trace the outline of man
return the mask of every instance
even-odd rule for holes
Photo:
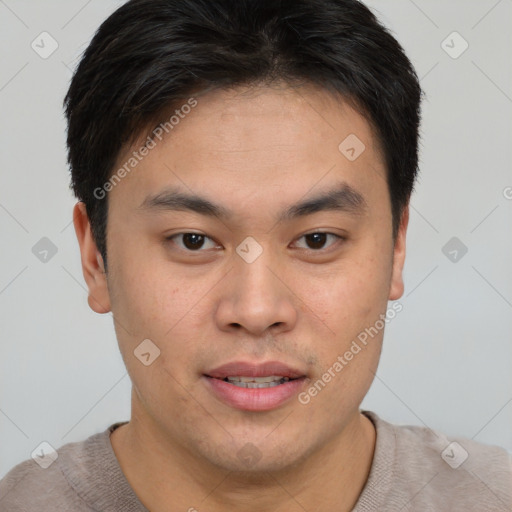
[[[464,439],[452,440],[427,428],[394,426],[359,407],[376,374],[386,321],[400,312],[409,200],[416,177],[421,92],[415,72],[399,44],[364,5],[354,0],[180,0],[131,0],[102,24],[80,62],[65,100],[72,185],[77,198],[74,221],[91,308],[98,313],[112,312],[120,349],[133,385],[131,418],[85,440],[58,448],[58,457],[44,470],[31,460],[17,465],[0,483],[1,510],[152,511],[283,511],[512,510],[512,459],[505,450]]]

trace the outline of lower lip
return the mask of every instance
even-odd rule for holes
[[[298,393],[303,386],[305,381],[305,377],[300,378],[288,381],[280,385],[266,388],[243,388],[222,380],[215,378],[203,376],[207,385],[217,398],[235,408],[248,411],[266,411],[274,409],[278,407]]]

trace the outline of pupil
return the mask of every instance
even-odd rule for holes
[[[189,249],[196,249],[202,247],[202,246],[204,242],[204,236],[199,234],[192,233],[188,233],[183,236],[184,245]],[[187,243],[187,241],[190,241],[191,243]]]
[[[305,236],[310,240],[313,240],[313,246],[315,247],[311,247],[311,244],[307,244],[310,245],[310,248],[322,248],[322,247],[325,243],[325,237],[328,235],[324,233],[313,233]]]

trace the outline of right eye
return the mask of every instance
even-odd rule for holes
[[[187,252],[205,252],[200,250],[204,245],[206,240],[211,240],[209,241],[214,242],[211,238],[205,235],[200,233],[190,232],[183,232],[165,238],[166,241],[169,241],[176,245],[181,249]],[[180,239],[181,236],[181,242],[175,242],[175,239]]]

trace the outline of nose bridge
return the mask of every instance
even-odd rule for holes
[[[277,324],[290,326],[295,320],[296,314],[290,294],[287,288],[276,276],[279,272],[270,251],[262,246],[258,249],[250,239],[245,246],[243,242],[237,249],[238,254],[234,254],[233,268],[231,274],[228,294],[223,297],[221,306],[218,312],[220,316],[218,320],[226,327],[236,324],[243,327],[249,331],[260,334],[268,328]]]
[[[233,277],[235,281],[235,293],[239,304],[246,303],[258,308],[268,307],[270,303],[276,302],[281,294],[279,283],[274,274],[271,270],[273,262],[269,249],[262,250],[258,256],[254,258],[253,248],[249,246],[248,256],[252,254],[253,258],[247,259],[243,256],[235,255],[234,273]]]

